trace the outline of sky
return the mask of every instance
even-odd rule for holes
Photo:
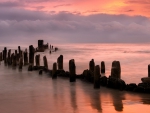
[[[0,0],[0,44],[5,43],[16,43],[16,41],[23,42],[23,43],[28,42],[34,42],[38,40],[38,39],[42,39],[54,43],[141,43],[145,43],[150,42],[150,0]]]

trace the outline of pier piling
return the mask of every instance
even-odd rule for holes
[[[76,68],[74,59],[71,59],[69,62],[69,66],[70,78],[70,82],[75,82],[76,80]]]

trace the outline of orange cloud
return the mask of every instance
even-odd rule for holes
[[[32,10],[44,11],[49,12],[58,12],[63,11],[74,12],[78,12],[81,14],[86,15],[98,13],[114,14],[118,14],[135,15],[140,15],[149,17],[150,15],[150,1],[148,0],[104,0],[106,1],[102,0],[64,0],[63,1],[57,0],[12,0],[10,3],[10,0],[1,0],[0,3],[1,6],[8,6],[13,5],[14,8],[15,6],[20,8],[21,7],[25,9]],[[19,5],[20,3],[20,7]]]

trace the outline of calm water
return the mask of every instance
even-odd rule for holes
[[[29,73],[26,66],[22,71],[20,71],[11,67],[4,66],[2,61],[0,68],[0,113],[62,113],[106,113],[136,113],[140,111],[144,113],[150,113],[150,95],[146,94],[138,94],[129,92],[114,90],[103,87],[97,90],[93,90],[93,85],[79,80],[75,83],[70,83],[67,78],[58,78],[57,80],[53,80],[47,77],[45,72],[42,76],[38,76],[38,72],[34,71]],[[147,66],[150,62],[150,44],[71,44],[67,44],[63,45],[57,44],[56,45],[60,50],[50,55],[48,51],[41,53],[42,56],[46,55],[48,59],[48,63],[50,70],[52,67],[52,63],[57,61],[57,57],[61,54],[65,55],[64,56],[64,69],[68,71],[68,63],[69,59],[75,59],[78,74],[82,73],[84,69],[88,69],[89,61],[93,58],[96,64],[100,64],[101,61],[105,61],[106,65],[106,76],[109,76],[111,67],[112,60],[119,60],[121,64],[121,73],[122,79],[126,81],[127,84],[132,82],[137,83],[141,82],[141,77],[148,76],[147,71]],[[6,47],[15,49],[18,48],[14,46],[10,47]],[[41,64],[43,64],[42,57],[41,58]],[[28,46],[24,45],[23,49]],[[2,46],[0,49],[3,50]]]

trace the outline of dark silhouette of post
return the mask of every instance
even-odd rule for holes
[[[96,65],[94,69],[94,88],[97,89],[95,88],[100,88],[100,75],[101,77],[100,72],[100,66],[98,65]]]
[[[76,68],[74,59],[71,59],[69,62],[69,66],[70,78],[70,82],[75,82],[76,80]]]
[[[148,66],[148,77],[150,77],[150,63]]]
[[[57,60],[58,68],[58,70],[63,70],[63,55],[60,55]]]
[[[4,60],[3,59],[2,55],[3,55],[1,51],[0,54],[0,61]]]
[[[39,54],[35,56],[36,66],[40,66],[40,54]]]
[[[94,64],[94,59],[92,59],[89,63],[89,70],[93,72],[94,72],[95,62]]]
[[[23,64],[23,60],[22,56],[19,60],[19,69],[22,69]]]
[[[47,69],[48,69],[48,65],[46,56],[44,56],[43,59],[44,63],[44,67]]]
[[[14,53],[10,56],[12,57],[12,62],[13,66],[17,66],[16,54],[15,56]]]
[[[53,63],[53,67],[52,74],[52,79],[57,78],[57,73],[56,75],[57,67],[57,63],[55,63],[57,62]]]
[[[24,65],[28,65],[28,54],[27,49],[25,49],[24,54]]]
[[[44,41],[42,40],[38,40],[38,48],[39,52],[43,52],[44,50]]]
[[[8,52],[8,60],[7,61],[8,65],[11,65],[12,64],[11,59],[11,49],[9,49]]]
[[[101,73],[105,73],[105,62],[103,60],[101,63]]]
[[[4,47],[3,54],[3,58],[5,65],[7,62],[7,49],[8,48]]]
[[[111,72],[111,76],[115,78],[121,78],[121,69],[120,62],[118,61],[113,61],[112,64]]]
[[[30,45],[29,48],[29,64],[34,65],[34,49],[33,45]]]
[[[21,49],[19,45],[18,47],[19,59],[21,57],[20,55],[21,53]]]

